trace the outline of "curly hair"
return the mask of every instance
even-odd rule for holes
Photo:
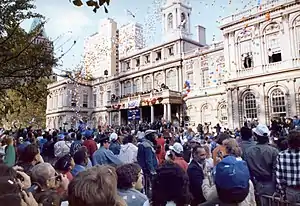
[[[108,166],[95,166],[80,173],[71,181],[68,187],[68,200],[70,206],[92,206],[96,205],[115,206],[122,206],[127,204],[117,195],[117,175],[114,167]]]
[[[118,189],[124,189],[124,190],[132,188],[132,183],[136,182],[138,181],[138,177],[141,170],[141,167],[138,165],[134,163],[130,163],[132,164],[125,164],[118,167],[116,171],[118,179],[117,185]]]
[[[172,162],[166,162],[160,166],[157,170],[157,174],[154,179],[152,191],[153,191],[151,203],[152,206],[165,206],[168,201],[172,201],[178,206],[183,206],[189,204],[191,200],[191,196],[189,190],[189,179],[187,175],[181,167]]]

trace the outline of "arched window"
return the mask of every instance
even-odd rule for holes
[[[63,125],[63,121],[61,115],[58,119],[58,127],[62,127]]]
[[[264,29],[264,33],[265,53],[267,55],[267,59],[266,63],[273,63],[278,62],[282,60],[281,55],[281,51],[280,32],[280,25],[276,23],[271,23]]]
[[[243,102],[244,106],[243,104],[244,112],[243,110],[244,115],[248,120],[248,118],[250,119],[257,118],[257,110],[256,99],[253,93],[247,93],[244,97]]]
[[[131,83],[132,82],[129,81],[125,82],[124,87],[124,95],[126,95],[131,93]]]
[[[181,25],[183,29],[186,29],[186,15],[183,13],[181,13]]]
[[[168,29],[173,29],[173,14],[171,13],[169,13],[167,17],[168,25]]]
[[[202,123],[207,123],[211,122],[211,106],[207,104],[206,104],[204,105],[203,105],[201,110],[202,118]]]
[[[145,76],[144,83],[144,87],[143,91],[150,91],[152,88],[152,82],[150,77],[148,75],[146,78]]]
[[[227,105],[223,103],[219,105],[218,112],[218,118],[220,122],[227,122],[228,118],[227,107]]]
[[[171,70],[167,72],[166,81],[166,86],[168,86],[170,90],[176,91],[177,89],[177,83],[176,85],[177,76],[174,70]]]
[[[292,25],[293,25],[293,33],[295,45],[295,55],[296,57],[300,57],[300,16],[296,17]]]
[[[159,73],[155,75],[154,82],[154,88],[160,88],[161,84],[164,83],[163,80],[163,75],[160,73]]]
[[[118,125],[119,123],[119,115],[115,113],[112,115],[112,122],[114,125]]]
[[[101,115],[98,119],[98,125],[103,125],[103,117]]]
[[[276,117],[281,116],[286,116],[286,106],[285,95],[283,91],[281,89],[277,88],[271,92],[270,98],[271,112],[273,117],[276,116]]]
[[[133,91],[134,93],[139,92],[141,92],[141,83],[140,79],[136,79],[135,81],[134,79],[133,87]]]
[[[99,95],[99,106],[102,107],[103,105],[103,95],[102,91]],[[109,98],[109,100],[110,100],[110,99]]]

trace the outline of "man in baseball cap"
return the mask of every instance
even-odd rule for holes
[[[180,143],[176,142],[175,144],[174,142],[174,145],[169,147],[169,148],[171,151],[171,158],[174,162],[175,163],[179,166],[185,171],[187,171],[188,165],[188,163],[184,160],[183,155],[183,147]]]

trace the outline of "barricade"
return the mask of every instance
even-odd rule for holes
[[[268,205],[266,206],[300,206],[300,203],[292,204],[285,201],[281,201],[279,197],[275,197],[264,195],[262,197],[267,203],[268,201]]]

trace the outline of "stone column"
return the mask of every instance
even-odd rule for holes
[[[167,105],[165,104],[163,104],[164,110],[163,117],[165,121],[167,118]]]
[[[108,119],[109,117],[108,123],[109,121],[109,125],[112,125],[112,112],[109,112]]]
[[[155,122],[154,121],[154,107],[155,106],[151,105],[151,123]]]
[[[118,116],[119,125],[121,125],[122,121],[121,120],[121,110],[119,110],[118,114],[119,118]]]
[[[168,115],[167,120],[170,121],[171,121],[171,104],[169,104],[171,103],[167,104],[167,113]]]
[[[232,96],[231,89],[228,89],[227,92],[228,109],[228,127],[231,129],[233,129],[233,115],[232,100]]]

